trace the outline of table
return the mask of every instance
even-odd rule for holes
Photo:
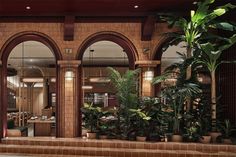
[[[37,119],[35,120],[30,120],[26,121],[30,124],[33,124],[34,126],[34,136],[51,136],[52,128],[52,124],[55,123],[55,120],[43,120]]]

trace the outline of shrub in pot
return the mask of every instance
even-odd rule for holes
[[[130,109],[132,122],[133,122],[133,126],[136,133],[136,140],[139,141],[146,141],[147,131],[148,126],[149,124],[149,120],[152,118],[148,116],[146,112],[141,109]]]
[[[99,138],[101,139],[105,139],[110,138],[115,136],[115,124],[117,120],[117,119],[113,114],[111,111],[103,111],[102,114],[101,118],[99,120],[98,126]]]
[[[222,138],[222,142],[226,144],[232,144],[231,138],[232,134],[232,132],[236,130],[236,129],[233,128],[229,120],[230,119],[226,119],[222,125],[221,126]]]
[[[186,84],[171,86],[173,87],[167,87],[162,93],[162,95],[165,99],[166,97],[167,105],[168,107],[169,105],[169,110],[170,119],[170,123],[173,127],[172,129],[173,133],[172,137],[172,141],[178,142],[182,142],[181,129],[179,128],[183,128],[183,118],[184,108],[184,104],[188,98],[195,94],[199,92],[199,89],[197,85],[192,83],[184,83]]]
[[[147,129],[147,140],[154,141],[160,141],[163,139],[164,141],[164,136],[168,127],[168,115],[165,111],[166,109],[162,102],[161,103],[161,99],[156,97],[143,97],[141,101],[140,100],[140,105],[144,112],[151,118],[148,122],[149,123]]]
[[[82,106],[81,111],[83,115],[82,118],[83,116],[83,125],[87,130],[88,128],[87,138],[90,139],[94,139],[96,138],[96,134],[98,129],[98,121],[102,114],[102,111],[100,107],[96,107],[91,103],[92,104],[85,103],[83,107]]]

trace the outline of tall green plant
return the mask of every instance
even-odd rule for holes
[[[227,22],[222,22],[216,21],[216,18],[223,15],[228,11],[235,8],[236,6],[232,5],[233,4],[228,3],[225,5],[218,7],[214,9],[210,9],[210,5],[214,3],[216,1],[214,0],[203,0],[205,1],[200,1],[197,3],[197,7],[196,11],[192,10],[190,14],[190,18],[178,17],[171,15],[162,15],[159,17],[163,20],[168,22],[170,27],[176,27],[180,29],[180,32],[178,32],[168,33],[168,35],[173,38],[172,39],[169,44],[177,43],[181,42],[181,41],[186,43],[186,58],[188,59],[192,57],[193,55],[193,51],[201,41],[203,39],[209,38],[209,29],[215,29],[232,30],[230,31],[236,30],[236,28],[231,24]],[[191,63],[187,68],[186,76],[186,80],[190,79],[192,75]],[[187,110],[189,110],[190,106],[190,97],[188,100],[187,106]]]
[[[138,78],[140,70],[139,69],[133,70],[127,70],[125,74],[121,75],[119,71],[115,70],[114,68],[108,67],[109,73],[109,79],[110,77],[112,83],[116,90],[116,95],[119,102],[119,104],[117,112],[118,119],[117,124],[117,128],[118,134],[122,134],[124,138],[127,138],[131,130],[130,117],[130,113],[129,109],[137,109],[138,105]]]
[[[177,17],[172,15],[163,15],[162,14],[161,19],[168,22],[170,27],[176,27],[180,29],[181,30],[180,32],[168,33],[173,38],[170,42],[170,44],[173,43],[178,43],[182,41],[186,42],[187,45],[186,50],[186,54],[187,58],[193,57],[192,56],[192,54],[193,48],[197,47],[197,43],[204,37],[206,37],[209,35],[208,32],[209,28],[214,29],[232,30],[230,31],[236,30],[236,29],[233,25],[227,22],[221,22],[214,20],[218,17],[223,15],[228,11],[235,8],[236,6],[229,3],[225,5],[221,6],[218,7],[214,9],[210,9],[210,5],[214,3],[216,1],[214,0],[203,0],[205,1],[200,1],[197,3],[197,7],[196,11],[192,10],[190,14],[190,18]]]
[[[230,63],[225,61],[220,61],[220,57],[223,52],[234,44],[236,43],[236,34],[227,39],[227,38],[224,39],[224,43],[218,41],[215,43],[210,43],[210,42],[203,44],[200,45],[200,48],[203,52],[200,58],[198,56],[197,60],[198,62],[207,67],[211,75],[211,99],[212,125],[213,129],[216,129],[216,97],[217,99],[216,92],[216,70],[220,64],[225,63]],[[226,44],[225,42],[226,40]]]
[[[195,94],[197,94],[201,92],[201,91],[198,86],[198,85],[191,83],[184,83],[182,84],[178,84],[171,86],[169,86],[162,90],[161,95],[161,97],[165,99],[166,101],[167,107],[168,105],[171,112],[170,113],[170,120],[172,123],[173,129],[173,133],[176,134],[180,134],[180,128],[181,122],[183,119],[184,105],[189,97],[191,97]],[[167,72],[162,76],[156,77],[153,82],[155,84],[160,83],[166,79],[168,78],[168,74],[171,74]]]

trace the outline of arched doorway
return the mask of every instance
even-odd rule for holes
[[[36,32],[23,32],[13,36],[6,42],[1,50],[1,54],[2,54],[1,58],[2,62],[1,83],[1,124],[1,138],[6,137],[7,125],[7,111],[8,101],[7,92],[3,92],[8,90],[7,86],[8,80],[7,82],[8,65],[8,61],[10,54],[14,48],[18,45],[22,43],[31,41],[36,42],[38,42],[42,44],[50,50],[55,58],[55,62],[54,66],[56,70],[55,74],[56,76],[55,77],[57,81],[55,84],[55,94],[58,95],[58,85],[59,87],[58,73],[56,61],[62,59],[59,49],[56,45],[54,41],[44,34]],[[56,128],[59,128],[59,123],[57,116],[59,114],[56,114],[56,121],[57,125]],[[60,111],[57,104],[55,109],[57,113],[60,112]],[[60,100],[58,98],[58,96],[56,100]],[[58,129],[55,130],[58,132]],[[39,69],[37,70],[41,72]]]
[[[89,93],[93,93],[92,96],[95,97],[101,97],[105,98],[105,97],[109,100],[109,96],[112,96],[112,92],[110,93],[104,90],[107,88],[103,88],[100,92],[92,91],[91,87],[94,83],[91,84],[92,78],[88,79],[90,82],[85,82],[84,76],[89,76],[89,71],[93,72],[92,71],[97,68],[98,75],[93,81],[98,77],[108,78],[107,77],[106,67],[111,66],[117,68],[117,70],[124,71],[128,69],[135,69],[135,62],[137,58],[137,52],[134,46],[129,39],[118,33],[114,32],[101,32],[90,36],[84,41],[82,45],[79,49],[77,58],[82,61],[82,66],[79,67],[78,71],[80,77],[78,79],[78,87],[79,93],[78,91],[79,103],[78,105],[80,109],[83,104],[84,100],[84,96],[89,97]],[[78,135],[81,135],[82,127],[81,129],[82,121],[82,116],[80,112],[78,115],[78,131],[79,131]],[[85,91],[85,85],[89,85],[90,92]],[[88,69],[84,73],[84,65]],[[105,105],[109,106],[109,102],[105,103]],[[95,54],[97,50],[99,53]],[[85,60],[87,55],[87,61]],[[98,60],[94,58],[96,56]],[[105,78],[104,81],[108,81]],[[101,85],[101,81],[100,83],[96,82]],[[111,53],[114,52],[114,54]],[[102,83],[105,84],[105,82]],[[103,104],[104,106],[104,101]]]

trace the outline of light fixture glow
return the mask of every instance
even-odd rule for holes
[[[87,89],[93,89],[93,86],[88,85],[84,85],[83,87],[82,85],[82,89],[86,90]]]
[[[106,77],[93,77],[88,79],[90,80],[88,81],[95,83],[109,83],[110,81],[110,79]]]
[[[69,70],[65,72],[65,79],[68,80],[72,80],[74,76],[74,72],[71,70]]]
[[[43,82],[43,78],[23,78],[22,81],[26,83],[29,82],[27,83],[38,82]]]
[[[52,82],[56,82],[56,78],[51,78],[50,81]]]
[[[152,80],[154,76],[154,72],[150,70],[149,70],[145,72],[144,75],[144,80],[148,81],[152,81]]]
[[[134,8],[136,9],[140,6],[137,5],[135,5]]]
[[[32,8],[29,6],[27,6],[26,9],[29,10]]]

